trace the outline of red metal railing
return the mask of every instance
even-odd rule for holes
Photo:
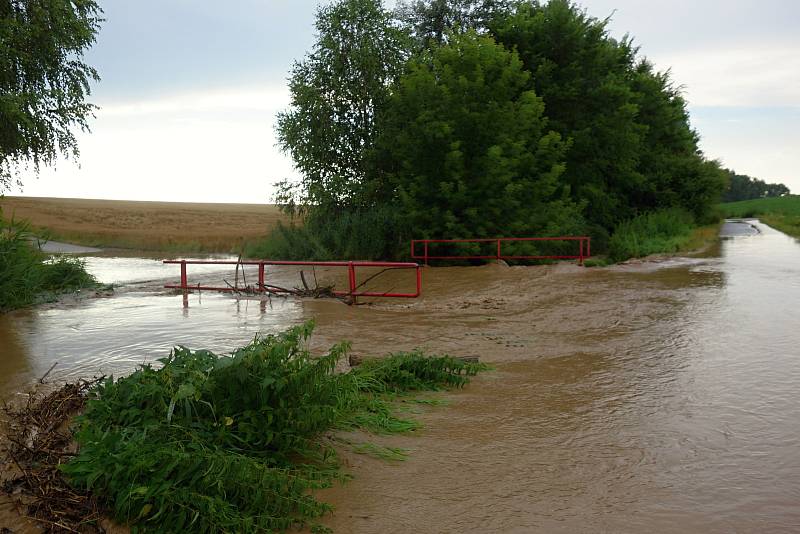
[[[193,289],[215,291],[239,291],[243,288],[194,285],[188,285],[187,265],[233,265],[258,266],[258,283],[253,289],[258,292],[268,292],[278,293],[290,291],[267,283],[265,279],[265,266],[269,265],[278,266],[306,266],[347,267],[349,291],[333,291],[334,295],[351,297],[353,302],[359,297],[418,298],[421,294],[421,275],[420,264],[414,263],[356,261],[321,261],[317,262],[301,261],[257,260],[244,261],[226,260],[163,260],[164,264],[177,264],[181,266],[180,285],[171,284],[163,286],[166,288],[188,290]],[[356,269],[361,267],[365,268],[374,267],[392,269],[416,269],[416,291],[412,293],[358,291]]]
[[[459,260],[480,259],[513,260],[560,259],[578,259],[581,265],[584,259],[591,257],[591,238],[586,236],[562,236],[559,237],[498,238],[458,239],[424,239],[411,241],[411,258],[416,259],[422,259],[426,265],[430,259],[447,260]],[[502,250],[502,243],[509,242],[535,242],[538,241],[578,241],[578,250],[576,255],[503,255]],[[487,255],[458,256],[434,255],[429,254],[429,245],[433,243],[496,243],[495,254]],[[421,255],[417,253],[417,243],[423,244],[423,251]]]

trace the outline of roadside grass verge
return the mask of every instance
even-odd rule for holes
[[[0,312],[23,307],[42,301],[52,300],[62,293],[100,286],[92,275],[86,272],[84,262],[78,258],[63,256],[50,257],[34,249],[31,241],[32,237],[28,226],[25,222],[7,221],[0,216]]]
[[[719,208],[725,217],[734,217],[738,218],[757,217],[766,224],[789,235],[800,238],[800,195],[789,195],[782,197],[767,198],[720,204]]]
[[[719,223],[697,227],[691,214],[681,209],[668,209],[643,214],[619,225],[609,240],[609,252],[607,261],[620,262],[629,259],[662,253],[666,254],[688,252],[699,249],[717,239]],[[596,264],[602,265],[603,258],[595,260]]]
[[[768,225],[778,230],[796,238],[800,238],[800,216],[794,215],[786,215],[770,213],[768,214],[759,215],[759,219]]]
[[[693,228],[689,240],[676,252],[683,253],[687,253],[699,251],[707,247],[711,244],[719,241],[719,237],[720,229],[722,225],[722,220],[712,224]]]
[[[116,520],[133,525],[134,531],[163,532],[273,532],[310,524],[332,508],[314,497],[313,491],[345,479],[333,445],[348,446],[357,453],[395,461],[403,460],[408,454],[402,449],[336,438],[336,430],[384,434],[414,432],[420,423],[400,416],[393,406],[398,399],[412,392],[464,387],[472,376],[488,367],[443,356],[431,358],[419,352],[396,354],[364,364],[346,373],[335,372],[336,364],[348,351],[347,343],[336,344],[322,357],[312,357],[306,348],[314,323],[307,323],[275,336],[261,338],[227,356],[178,347],[156,368],[146,364],[128,377],[104,380],[92,389],[83,414],[76,419],[75,437],[80,447],[76,456],[60,468],[73,487],[96,496]]]

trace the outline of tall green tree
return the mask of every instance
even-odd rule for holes
[[[607,21],[594,18],[568,0],[553,0],[549,2],[518,2],[514,14],[496,22],[492,30],[498,41],[518,52],[526,68],[532,75],[532,87],[545,103],[551,127],[565,138],[571,139],[571,147],[566,159],[566,171],[563,178],[571,187],[574,198],[587,200],[587,218],[603,227],[612,229],[616,222],[635,214],[627,198],[643,186],[644,178],[638,170],[642,138],[647,128],[637,122],[638,109],[635,95],[630,86],[636,50],[627,39],[616,41],[608,34]]]
[[[277,201],[288,208],[313,206],[319,212],[335,213],[344,210],[358,210],[368,208],[375,203],[375,184],[370,181],[367,155],[374,145],[376,134],[376,113],[387,100],[390,86],[402,71],[409,54],[410,40],[394,21],[390,12],[384,9],[380,0],[340,0],[319,10],[316,21],[317,41],[312,51],[301,61],[295,63],[289,82],[292,97],[291,108],[278,115],[277,133],[280,147],[292,157],[295,166],[302,175],[299,184],[282,183]]]
[[[407,74],[396,84],[380,125],[379,164],[394,186],[398,201],[407,217],[406,222],[416,237],[482,237],[534,235],[557,230],[553,227],[567,220],[571,225],[580,220],[578,207],[568,199],[568,190],[560,185],[565,147],[560,135],[549,130],[542,100],[529,87],[530,76],[515,53],[506,50],[490,38],[471,32],[451,36],[447,44],[411,60]]]
[[[680,207],[690,211],[698,221],[702,221],[708,216],[713,205],[718,202],[719,195],[728,180],[717,162],[706,160],[699,148],[699,135],[691,128],[686,103],[679,89],[673,84],[668,73],[655,71],[652,65],[646,60],[641,60],[636,67],[631,86],[636,96],[636,104],[638,108],[637,122],[647,128],[642,138],[638,170],[645,180],[637,194],[629,199],[630,204],[641,210]]]
[[[637,57],[638,51],[628,36],[618,41],[609,35],[607,19],[593,18],[571,0],[519,1],[512,16],[493,20],[492,33],[507,47],[517,50],[527,70],[532,73],[532,86],[543,99],[552,128],[572,143],[567,155],[564,179],[571,187],[573,198],[587,201],[586,217],[595,224],[595,233],[613,229],[618,222],[650,209],[678,206],[688,209],[698,218],[705,218],[726,181],[717,163],[705,160],[698,146],[698,136],[691,128],[685,101],[666,73],[655,72],[650,63]]]
[[[481,33],[486,32],[491,21],[498,17],[506,15],[510,11],[511,0],[407,0],[399,3],[396,12],[398,18],[405,24],[420,46],[427,47],[443,44],[450,33],[463,32],[471,29]]]
[[[86,129],[94,107],[85,101],[90,93],[90,82],[99,80],[97,72],[83,61],[83,54],[94,42],[100,26],[102,11],[94,0],[0,0],[0,192],[20,181],[20,168],[29,167],[38,172],[40,166],[54,163],[59,154],[68,157],[77,157],[79,152],[73,128]]]

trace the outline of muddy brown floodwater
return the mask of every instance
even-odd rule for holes
[[[339,533],[472,532],[797,532],[800,526],[800,322],[794,310],[800,301],[800,246],[797,241],[755,222],[761,233],[724,240],[706,257],[624,265],[602,269],[586,269],[570,264],[534,268],[501,266],[429,268],[424,273],[424,298],[412,301],[388,301],[353,308],[334,301],[237,302],[220,295],[191,296],[188,309],[181,306],[181,296],[154,294],[142,286],[65,310],[37,310],[0,317],[0,397],[18,391],[56,360],[64,361],[61,377],[130,370],[136,363],[163,355],[173,342],[228,351],[258,332],[272,332],[313,317],[318,325],[314,346],[321,348],[343,338],[352,340],[355,354],[379,354],[418,347],[458,355],[476,355],[495,366],[460,392],[436,394],[449,401],[448,406],[429,408],[417,415],[426,427],[413,435],[375,438],[384,444],[408,448],[412,455],[404,462],[388,463],[362,456],[346,455],[354,480],[319,494],[336,508],[324,522]],[[408,273],[390,272],[381,284],[402,286]]]

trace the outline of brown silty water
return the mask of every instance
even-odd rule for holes
[[[498,266],[425,268],[423,298],[409,301],[377,301],[362,307],[326,300],[275,300],[267,305],[216,295],[192,296],[184,309],[179,296],[154,295],[140,286],[113,298],[78,304],[74,309],[32,311],[0,319],[0,339],[17,341],[12,357],[2,359],[6,397],[57,358],[67,359],[60,378],[85,374],[91,369],[122,372],[145,360],[162,355],[171,342],[228,351],[258,332],[272,332],[313,317],[318,323],[314,346],[320,349],[349,338],[355,354],[370,355],[417,348],[460,356],[478,356],[495,367],[458,392],[435,394],[449,405],[424,409],[418,416],[425,429],[405,436],[371,437],[377,443],[410,449],[408,460],[392,463],[344,452],[353,481],[318,494],[336,508],[324,522],[338,532],[637,532],[648,529],[660,532],[791,532],[800,530],[800,323],[793,311],[800,299],[800,247],[796,241],[757,223],[761,234],[723,241],[708,257],[639,263],[589,270],[569,263],[535,268]],[[375,288],[407,287],[411,273],[395,271],[384,274]],[[273,275],[287,285],[295,273],[277,271]],[[84,356],[68,359],[82,345]],[[71,338],[72,327],[83,335]]]

